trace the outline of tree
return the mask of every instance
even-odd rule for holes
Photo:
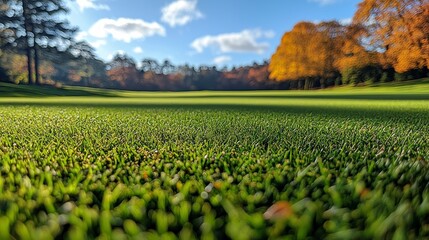
[[[69,47],[68,51],[75,57],[75,62],[79,65],[76,68],[75,74],[80,78],[79,81],[83,79],[84,80],[84,84],[85,86],[89,86],[91,76],[94,75],[95,71],[94,67],[92,63],[96,61],[95,50],[94,48],[87,43],[82,41],[74,43],[72,43]]]
[[[23,43],[16,46],[24,49],[27,57],[27,67],[29,82],[33,83],[33,59],[34,61],[35,84],[40,84],[40,56],[43,55],[43,49],[50,47],[63,48],[69,44],[76,29],[72,28],[66,20],[62,16],[68,11],[63,0],[8,0],[9,7],[10,11],[6,15],[9,20],[8,27],[18,32],[22,32],[23,36],[13,40],[17,43]]]
[[[17,23],[19,19],[15,16],[8,16],[9,12],[11,11],[10,6],[10,4],[11,0],[3,0],[0,4],[0,57],[1,55],[1,51],[7,48],[11,45],[13,41],[16,37],[16,32],[11,26]]]
[[[383,52],[385,67],[393,66],[397,72],[405,72],[409,70],[429,67],[428,60],[427,41],[429,37],[428,34],[429,17],[428,16],[429,0],[365,0],[360,3],[357,11],[354,17],[354,23],[366,25],[370,32],[370,37],[371,43],[378,51]]]
[[[179,73],[183,75],[184,88],[190,90],[195,90],[194,82],[196,82],[197,73],[194,67],[192,67],[187,64],[180,66],[177,67]]]
[[[429,4],[426,4],[422,9],[422,13],[419,15],[417,15],[417,19],[414,23],[413,21],[415,27],[419,29],[419,33],[427,37],[421,37],[421,43],[423,46],[422,51],[423,49],[424,57],[426,60],[426,67],[429,68],[429,38],[428,34],[429,24],[428,18],[429,20]]]
[[[264,63],[263,65],[253,65],[253,67],[250,67],[248,73],[246,77],[247,82],[251,87],[258,88],[266,88],[266,84],[270,83],[269,82],[269,78],[268,63]]]
[[[27,66],[26,59],[25,55],[22,55],[14,53],[9,52],[9,53],[4,55],[0,61],[0,65],[5,67],[6,72],[11,82],[18,84],[19,83],[25,82],[28,80],[27,71],[26,73]]]
[[[285,33],[278,48],[272,57],[269,69],[271,73],[269,77],[277,81],[292,80],[296,80],[301,78],[312,77],[316,75],[315,71],[307,68],[307,66],[311,64],[308,57],[307,46],[310,47],[310,38],[316,32],[314,23],[302,22],[295,25],[292,31]]]
[[[398,57],[396,65],[396,69],[400,72],[404,72],[413,69],[429,68],[429,1],[424,1],[423,0],[424,4],[418,6],[414,9],[408,12],[405,17],[406,19],[410,19],[409,23],[409,27],[412,33],[410,38],[398,34],[395,39],[404,41],[401,47],[398,46],[397,50]]]
[[[112,80],[116,81],[123,87],[130,87],[135,82],[138,80],[138,72],[137,70],[135,61],[130,57],[125,54],[116,54],[112,60],[109,64],[110,69],[108,70],[108,74],[111,79]]]
[[[10,47],[24,49],[26,53],[27,59],[27,72],[28,82],[31,83],[33,82],[33,58],[32,51],[30,47],[30,24],[29,20],[30,14],[28,11],[28,0],[4,0],[0,5],[1,35],[0,33],[1,44],[1,48]],[[18,37],[15,33],[22,32],[23,36]]]
[[[279,81],[305,79],[304,89],[308,89],[312,86],[314,79],[321,78],[325,79],[331,77],[335,74],[336,70],[334,66],[334,61],[338,56],[340,52],[340,46],[342,46],[344,31],[342,26],[336,22],[323,22],[319,24],[315,24],[310,22],[300,22],[294,26],[292,30],[284,35],[278,48],[272,57],[269,67],[270,72],[270,78]]]
[[[11,42],[12,41],[10,40],[15,38],[15,32],[9,28],[10,23],[11,19],[6,15],[9,10],[9,6],[8,2],[10,1],[3,0],[0,4],[0,61],[1,61],[4,55],[4,50],[6,50],[8,46]],[[9,77],[7,74],[7,69],[4,68],[4,64],[0,64],[0,81],[9,81]]]
[[[317,54],[320,54],[321,61],[323,61],[318,64],[322,64],[322,73],[320,76],[320,83],[322,88],[324,88],[326,84],[326,79],[333,79],[339,76],[338,69],[335,65],[335,61],[341,56],[341,51],[347,36],[346,37],[347,27],[343,25],[336,21],[330,21],[328,22],[322,22],[319,24],[317,26],[319,34],[315,35],[320,39],[314,39],[320,43],[321,48]]]
[[[173,73],[175,71],[175,67],[170,61],[166,59],[161,66],[161,73],[166,75],[169,74]]]
[[[159,63],[154,59],[146,58],[148,59],[143,59],[142,62],[141,67],[141,71],[146,72],[150,72],[159,73],[161,68],[160,67]]]
[[[343,45],[340,49],[340,54],[334,63],[335,67],[340,71],[343,79],[343,83],[352,83],[356,84],[362,81],[366,80],[366,78],[371,78],[371,72],[375,72],[371,70],[371,69],[379,65],[379,57],[377,52],[366,49],[364,42],[368,35],[365,27],[361,25],[352,25],[347,26],[344,40]]]

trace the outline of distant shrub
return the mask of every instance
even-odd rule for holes
[[[335,85],[338,86],[343,84],[342,79],[340,76],[336,78],[335,81]]]
[[[387,70],[383,72],[380,78],[380,82],[384,83],[393,81],[394,78],[393,73]]]
[[[326,80],[326,87],[330,86],[337,85],[336,82],[336,78],[330,78]]]
[[[9,77],[7,74],[6,70],[1,66],[0,67],[0,82],[10,82],[10,78]]]
[[[382,73],[380,66],[374,65],[370,65],[360,68],[354,68],[348,69],[342,73],[342,80],[344,84],[350,84],[357,85],[361,83],[375,83],[380,81]]]
[[[345,84],[350,84],[352,79],[352,76],[355,74],[354,69],[346,69],[346,70],[342,72],[342,83]]]
[[[405,73],[395,73],[394,77],[395,81],[400,82],[407,80],[408,76],[407,78],[408,75]]]
[[[395,73],[394,76],[394,80],[399,82],[404,81],[412,80],[426,77],[428,70],[426,69],[415,69],[402,73]]]
[[[372,77],[368,79],[365,81],[365,83],[370,84],[376,83],[379,82],[376,78]]]

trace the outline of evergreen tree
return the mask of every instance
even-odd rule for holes
[[[17,36],[14,40],[15,46],[25,51],[27,58],[28,77],[29,83],[33,83],[33,59],[34,61],[34,68],[35,84],[40,84],[40,58],[43,54],[44,49],[55,47],[59,50],[66,50],[71,41],[76,29],[70,26],[68,22],[64,18],[68,11],[63,0],[7,0],[8,10],[2,12],[1,17],[8,19],[6,29],[10,29],[16,32],[23,32],[22,36]]]

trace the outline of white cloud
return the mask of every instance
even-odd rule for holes
[[[204,15],[197,9],[197,5],[198,1],[196,0],[176,0],[162,9],[162,21],[166,22],[172,27],[185,25],[191,21],[200,18]]]
[[[321,5],[326,5],[334,3],[340,1],[338,0],[310,0],[311,2],[315,2],[320,4]]]
[[[223,55],[221,56],[217,56],[219,57],[214,58],[213,63],[217,65],[221,65],[226,63],[232,60],[233,59],[229,56]]]
[[[269,44],[265,42],[258,42],[257,40],[261,38],[271,38],[275,35],[272,31],[250,30],[243,30],[242,32],[234,33],[230,33],[222,34],[214,36],[209,35],[196,39],[191,43],[191,47],[195,49],[199,53],[203,52],[207,48],[211,47],[217,49],[222,53],[237,52],[255,53],[262,54],[269,48]]]
[[[80,41],[85,40],[88,35],[88,33],[84,31],[80,32],[79,31],[76,35],[75,39],[77,40],[75,41]]]
[[[342,19],[336,19],[340,24],[344,25],[348,25],[351,24],[353,19],[351,18],[346,18]],[[323,22],[327,22],[335,20],[335,19],[328,19],[323,21],[321,20],[314,20],[310,22],[317,25]]]
[[[156,35],[165,36],[166,32],[163,26],[156,22],[145,22],[144,20],[138,19],[121,18],[114,20],[116,19],[103,18],[94,23],[89,30],[89,34],[95,37],[100,38],[107,38],[110,34],[115,40],[123,41],[128,43],[136,39],[144,39],[144,38]]]
[[[107,56],[107,60],[109,61],[113,60],[114,56],[118,54],[120,55],[124,55],[125,53],[125,51],[123,50],[117,50],[116,52],[112,53]]]
[[[339,23],[343,25],[348,25],[352,23],[352,18],[344,18],[346,19],[341,19],[340,18]]]
[[[91,40],[90,45],[97,49],[98,48],[107,44],[106,40],[102,39],[98,39],[100,40],[92,41]]]
[[[143,49],[140,47],[135,47],[133,50],[134,53],[139,54],[143,53]]]
[[[76,2],[78,5],[81,12],[87,9],[104,10],[110,10],[109,6],[104,4],[96,4],[95,1],[97,0],[76,0]]]
[[[103,39],[98,39],[93,41],[89,41],[88,38],[89,35],[88,32],[84,31],[77,33],[75,39],[77,41],[84,41],[88,42],[91,46],[97,49],[98,48],[107,44],[107,41]]]

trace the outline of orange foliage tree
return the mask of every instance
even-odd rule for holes
[[[28,75],[27,70],[26,72],[27,66],[26,57],[23,55],[21,55],[13,53],[7,53],[9,54],[4,54],[0,62],[0,66],[1,65],[7,69],[7,74],[8,74],[11,81],[17,84],[22,83],[27,83]]]
[[[295,25],[292,31],[285,33],[278,48],[272,57],[269,67],[270,73],[270,78],[278,81],[291,80],[305,80],[304,88],[307,89],[311,87],[314,79],[319,78],[324,79],[332,77],[336,71],[334,64],[335,60],[340,54],[340,48],[344,39],[344,27],[335,22],[324,22],[317,24],[309,22],[301,22]]]
[[[348,75],[354,71],[366,68],[371,66],[375,66],[379,65],[379,54],[375,51],[369,51],[365,46],[363,42],[368,35],[365,27],[361,25],[350,25],[346,27],[346,31],[344,41],[342,46],[340,49],[340,55],[336,59],[334,63],[335,67],[339,70],[343,78],[343,83],[349,82]]]
[[[370,35],[371,43],[376,47],[378,51],[383,52],[386,67],[393,66],[396,71],[401,73],[414,69],[420,69],[429,66],[427,59],[428,59],[427,42],[429,37],[428,32],[429,19],[428,8],[429,0],[365,0],[360,3],[357,11],[354,17],[354,23],[366,25],[370,31]]]
[[[123,87],[128,85],[130,86],[135,85],[135,83],[138,79],[138,71],[136,67],[136,64],[133,59],[126,55],[118,54],[114,56],[114,57],[110,64],[110,68],[107,72],[107,74],[111,80],[116,81],[119,85]]]

